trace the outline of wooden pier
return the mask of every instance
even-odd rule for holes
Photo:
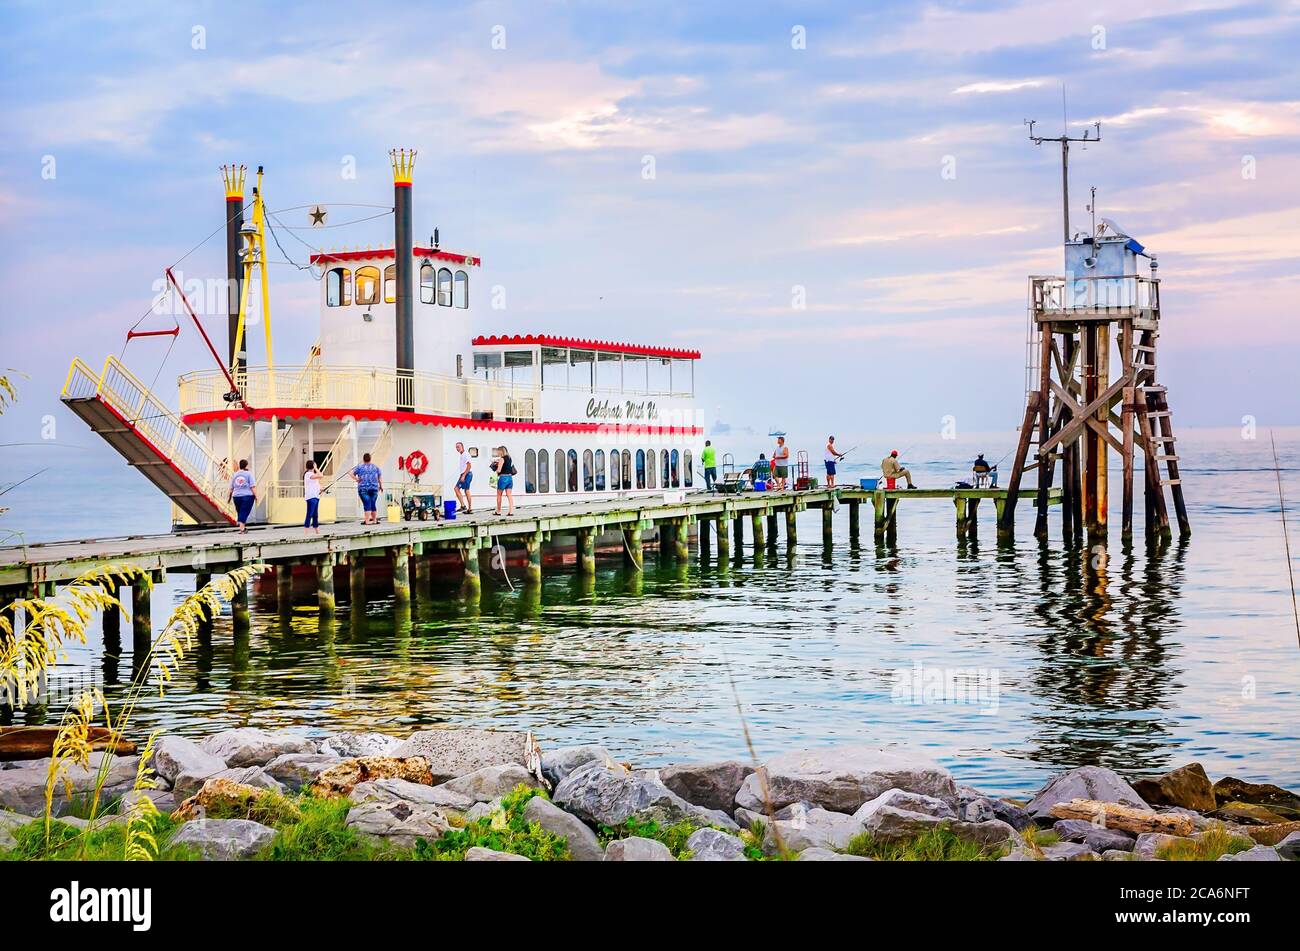
[[[365,601],[367,568],[386,561],[396,601],[410,601],[415,574],[417,596],[426,596],[431,555],[454,551],[462,562],[461,596],[477,599],[481,590],[481,553],[522,549],[523,583],[541,582],[544,547],[572,541],[578,573],[595,574],[597,538],[620,538],[624,566],[642,571],[644,548],[656,545],[662,557],[686,560],[693,531],[702,550],[716,550],[720,564],[745,544],[745,521],[750,523],[749,541],[757,549],[777,544],[779,525],[784,521],[786,545],[796,544],[796,514],[820,508],[823,545],[834,546],[834,520],[838,510],[847,509],[850,542],[858,541],[862,505],[872,505],[874,538],[891,544],[896,539],[901,501],[945,499],[955,504],[957,540],[975,536],[979,502],[990,499],[1002,524],[1007,489],[901,489],[872,491],[842,487],[798,492],[690,493],[681,502],[652,497],[532,506],[506,518],[481,513],[449,521],[327,525],[320,535],[304,536],[300,527],[252,527],[246,535],[230,529],[55,542],[0,548],[0,604],[25,596],[49,596],[90,569],[113,564],[130,564],[148,573],[155,583],[174,573],[194,575],[196,586],[205,585],[213,574],[249,564],[266,563],[277,571],[276,591],[284,607],[293,601],[293,569],[312,571],[320,613],[330,615],[336,610],[335,569],[346,570],[351,603]],[[151,628],[149,585],[135,585],[130,602],[134,639],[149,639]],[[246,628],[249,623],[246,591],[232,606],[233,624]]]

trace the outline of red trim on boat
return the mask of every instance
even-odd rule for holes
[[[471,342],[473,346],[540,346],[569,347],[607,352],[684,359],[700,359],[701,355],[699,350],[664,347],[541,334],[476,336]]]
[[[395,249],[375,249],[327,252],[310,255],[311,263],[316,264],[373,259],[395,258]],[[428,248],[414,247],[412,253],[414,257],[424,257],[466,265],[468,258],[469,266],[481,266],[481,257]]]
[[[381,410],[352,410],[340,408],[259,407],[248,414],[240,410],[215,410],[186,414],[182,418],[187,426],[196,426],[227,419],[244,420],[250,419],[267,420],[274,416],[283,419],[337,419],[373,420],[468,429],[553,433],[621,433],[655,435],[702,435],[704,431],[699,427],[659,426],[636,424],[521,422],[501,420],[485,420],[430,414]]]

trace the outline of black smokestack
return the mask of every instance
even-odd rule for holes
[[[413,377],[414,366],[413,325],[413,282],[412,175],[416,154],[414,150],[401,149],[390,151],[394,175],[394,210],[396,286],[396,369],[398,380],[397,409],[401,411],[413,411]]]
[[[245,166],[221,166],[225,195],[228,293],[228,362],[237,374],[246,370],[246,359],[238,359],[235,350],[238,331],[239,311],[242,287],[241,232],[243,226]]]

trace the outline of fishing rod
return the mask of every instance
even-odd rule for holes
[[[8,486],[2,490],[0,490],[0,496],[4,495],[16,488],[35,478],[45,472],[51,467],[47,467],[18,482]]]

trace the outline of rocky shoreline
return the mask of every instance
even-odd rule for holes
[[[1300,859],[1300,793],[1228,777],[1213,782],[1195,762],[1131,784],[1112,770],[1088,765],[1063,772],[1023,801],[994,797],[955,782],[950,771],[906,749],[848,745],[780,754],[756,768],[740,760],[635,768],[596,744],[542,751],[529,733],[455,729],[424,730],[402,738],[379,733],[338,733],[318,738],[242,727],[195,740],[168,733],[154,743],[150,764],[158,789],[137,789],[138,755],[92,754],[90,771],[73,765],[55,791],[52,813],[73,830],[85,831],[84,809],[103,765],[102,811],[90,831],[108,838],[141,796],[151,799],[163,823],[163,856],[227,860],[265,858],[306,823],[305,814],[322,803],[347,839],[385,850],[416,850],[417,856],[471,860],[730,861],[777,859],[850,861],[907,858],[976,858],[1007,861],[1162,860],[1284,861]],[[0,850],[24,858],[24,835],[44,810],[49,759],[0,763]]]

